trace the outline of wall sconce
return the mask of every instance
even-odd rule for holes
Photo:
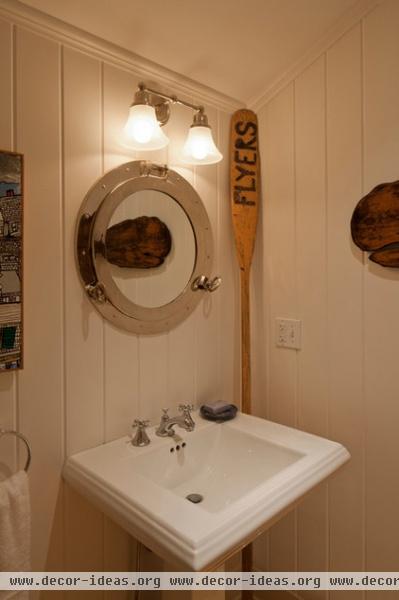
[[[174,96],[167,95],[146,87],[143,83],[140,83],[129,111],[129,116],[125,128],[125,133],[129,141],[129,146],[135,150],[155,150],[167,146],[169,139],[160,128],[168,122],[170,114],[170,104],[180,104],[195,111],[193,122],[189,130],[183,149],[182,160],[186,163],[196,165],[205,165],[217,163],[222,160],[223,156],[215,145],[207,117],[202,106],[189,103]]]

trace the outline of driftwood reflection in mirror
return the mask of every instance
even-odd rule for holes
[[[140,216],[134,219],[128,219],[114,225],[107,230],[106,237],[106,246],[105,251],[108,262],[122,268],[131,268],[146,269],[159,267],[171,251],[172,241],[171,235],[167,226],[157,217]]]

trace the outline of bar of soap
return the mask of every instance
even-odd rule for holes
[[[201,416],[206,419],[221,422],[233,419],[236,415],[237,411],[237,407],[235,405],[226,403],[221,401],[211,404],[205,404],[201,406],[200,411]]]

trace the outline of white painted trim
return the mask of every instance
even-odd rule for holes
[[[350,10],[343,15],[336,25],[329,29],[327,33],[315,44],[295,63],[280,76],[260,94],[256,95],[247,102],[247,106],[255,111],[261,110],[274,96],[295,79],[309,66],[324,53],[346,33],[365,17],[368,14],[385,0],[359,0],[359,2]]]
[[[67,45],[108,63],[124,69],[144,79],[148,85],[154,80],[164,87],[162,91],[182,94],[190,97],[194,96],[196,101],[205,103],[226,112],[231,112],[243,107],[245,103],[204,85],[144,58],[136,54],[64,22],[45,13],[24,4],[18,0],[0,0],[0,17],[12,22],[17,25],[60,43]]]

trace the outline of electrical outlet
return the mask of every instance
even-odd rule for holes
[[[290,319],[276,318],[276,346],[300,350],[301,348],[301,328],[302,322],[299,320]]]

